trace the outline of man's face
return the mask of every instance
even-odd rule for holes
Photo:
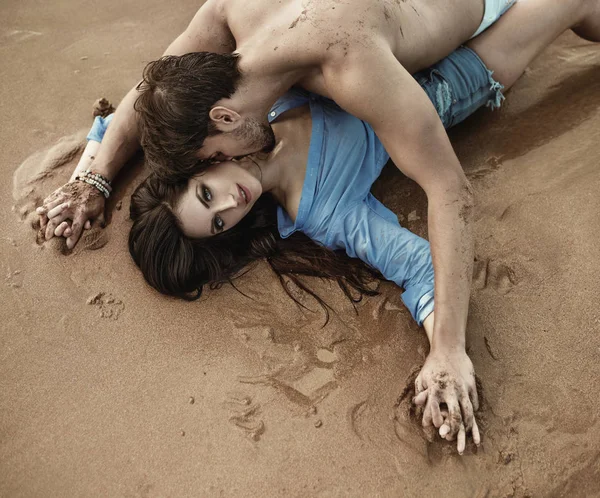
[[[231,132],[226,133],[222,132],[206,138],[203,147],[198,151],[197,156],[203,160],[209,160],[222,161],[259,152],[270,152],[275,147],[275,137],[272,129],[269,124],[264,124],[252,119],[245,119],[236,129]]]

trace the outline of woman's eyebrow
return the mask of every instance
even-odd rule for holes
[[[199,191],[200,187],[200,185],[197,185],[195,191],[197,199],[203,204],[206,209],[209,209],[209,207],[205,200],[202,197]]]
[[[196,187],[195,192],[197,199],[204,205],[207,210],[210,209],[208,205],[202,197],[199,191],[201,185],[198,184]],[[210,224],[210,231],[212,235],[216,235],[215,228],[214,224],[211,219]]]

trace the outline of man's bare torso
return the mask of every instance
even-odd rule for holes
[[[235,43],[235,50],[242,56],[240,66],[246,74],[250,73],[269,87],[266,80],[278,81],[279,93],[296,84],[321,95],[329,96],[320,71],[324,64],[335,64],[352,53],[359,53],[361,57],[369,57],[370,48],[386,46],[409,72],[415,72],[432,64],[446,56],[475,32],[484,15],[484,0],[280,0],[276,2],[272,0],[209,0],[206,6],[217,9]]]

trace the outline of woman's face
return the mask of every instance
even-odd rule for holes
[[[185,234],[192,238],[206,238],[227,230],[236,225],[250,210],[262,193],[259,168],[250,160],[246,158],[238,162],[229,161],[213,164],[202,173],[190,179],[186,190],[180,199],[175,211],[178,216]]]

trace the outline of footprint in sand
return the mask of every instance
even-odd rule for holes
[[[503,295],[508,294],[519,281],[515,271],[508,265],[492,259],[483,259],[475,258],[473,274],[473,288],[481,290],[491,288]]]
[[[101,317],[116,320],[118,319],[120,315],[124,310],[125,306],[123,302],[112,295],[112,294],[101,292],[87,299],[87,304],[98,307]]]

